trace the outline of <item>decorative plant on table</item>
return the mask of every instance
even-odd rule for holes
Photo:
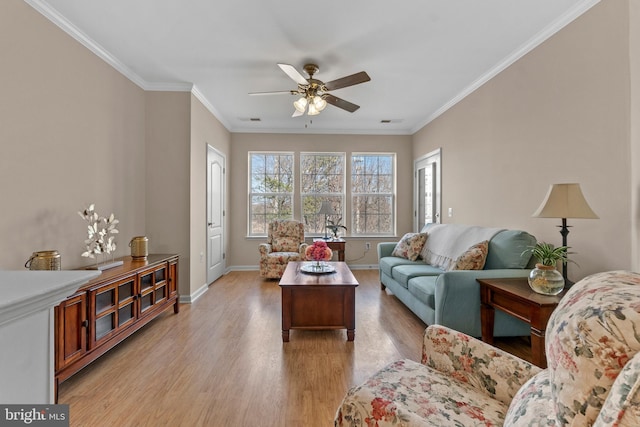
[[[107,256],[116,251],[115,234],[119,233],[116,225],[120,222],[115,217],[113,213],[108,217],[101,217],[95,210],[95,205],[90,203],[89,207],[77,213],[88,223],[87,231],[88,233],[88,239],[85,240],[86,250],[81,255],[89,258],[96,259],[96,268],[99,269],[98,264],[97,255]],[[113,266],[122,264],[122,262],[109,264]]]
[[[555,247],[551,244],[544,242],[540,242],[522,253],[531,252],[532,256],[539,261],[529,275],[528,281],[531,288],[536,292],[547,295],[555,295],[560,293],[564,287],[564,279],[561,273],[557,270],[556,266],[559,261],[566,262],[574,262],[568,259],[568,246],[563,246]]]
[[[338,233],[339,229],[343,229],[347,232],[347,227],[343,225],[339,224],[343,217],[340,217],[337,221],[329,220],[326,222],[328,223],[325,228],[329,229],[333,235],[333,239],[338,239]]]
[[[332,250],[328,247],[326,242],[322,240],[319,240],[314,242],[306,248],[305,253],[306,259],[315,261],[318,269],[322,269],[321,262],[330,260],[332,257]]]

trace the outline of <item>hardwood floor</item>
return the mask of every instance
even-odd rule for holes
[[[354,274],[361,285],[356,289],[356,326],[354,342],[346,342],[346,331],[291,331],[291,341],[283,344],[281,336],[281,295],[277,281],[262,281],[256,272],[233,272],[216,281],[203,296],[191,305],[181,305],[179,314],[168,311],[70,379],[59,386],[59,403],[70,404],[70,426],[108,426],[331,426],[335,411],[346,391],[389,363],[400,358],[420,359],[422,334],[426,326],[394,297],[380,290],[377,270],[355,270]],[[526,339],[497,340],[497,345],[528,360]]]

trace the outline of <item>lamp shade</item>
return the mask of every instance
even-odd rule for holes
[[[316,214],[327,215],[334,215],[335,211],[332,206],[331,202],[327,201],[323,201],[319,210]]]
[[[305,110],[307,105],[307,101],[306,98],[302,97],[293,103],[293,104],[296,110],[302,113],[304,113]]]
[[[562,184],[552,184],[549,189],[545,198],[542,203],[532,216],[543,218],[574,218],[595,219],[599,218],[590,207],[584,197],[579,184],[575,183],[566,183]]]
[[[308,105],[308,110],[307,114],[311,116],[314,115],[318,115],[320,112],[317,108],[315,104],[312,102],[311,101]]]
[[[315,106],[318,111],[322,111],[326,106],[327,104],[325,100],[319,96],[315,96],[313,99],[314,106]]]

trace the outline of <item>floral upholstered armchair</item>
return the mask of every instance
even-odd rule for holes
[[[546,352],[549,367],[544,370],[498,349],[466,335],[441,326],[429,326],[425,332],[421,364],[408,360],[396,361],[377,373],[362,385],[352,388],[347,394],[337,412],[335,426],[585,426],[640,426],[640,274],[621,271],[594,274],[575,284],[566,294],[552,315],[546,330]]]
[[[289,261],[300,261],[305,259],[304,253],[307,245],[304,241],[304,224],[298,221],[292,220],[275,220],[268,225],[268,242],[259,245],[260,259],[260,277],[277,279],[281,278]]]

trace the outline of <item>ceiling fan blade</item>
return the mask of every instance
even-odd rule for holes
[[[293,80],[297,83],[301,85],[308,85],[309,83],[306,78],[299,73],[294,66],[288,64],[278,63],[278,66]]]
[[[358,73],[328,82],[324,85],[327,90],[334,90],[358,84],[366,82],[372,80],[366,72],[363,71]]]
[[[254,96],[271,95],[293,94],[297,94],[297,92],[296,91],[289,90],[287,91],[280,91],[260,92],[255,92],[249,93],[250,96]]]
[[[352,113],[359,109],[361,107],[357,105],[334,96],[330,94],[326,94],[322,96],[322,97],[326,102],[337,107],[345,110]]]
[[[298,117],[303,115],[304,113],[305,112],[301,112],[296,109],[292,115],[292,117]]]

